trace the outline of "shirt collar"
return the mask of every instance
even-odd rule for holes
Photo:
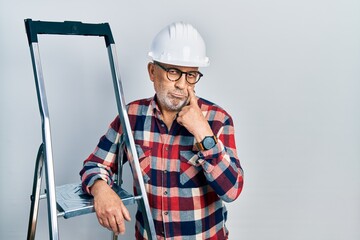
[[[156,117],[159,119],[162,119],[162,114],[156,100],[157,96],[156,98],[156,94],[155,94],[151,101],[150,105],[152,110],[152,112],[155,116]]]

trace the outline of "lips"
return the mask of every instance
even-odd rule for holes
[[[187,96],[181,93],[173,92],[169,94],[171,95],[171,96],[175,98],[179,98],[182,99],[187,97]]]

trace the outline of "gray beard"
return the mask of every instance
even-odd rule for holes
[[[186,100],[180,101],[176,104],[171,101],[171,99],[167,98],[165,95],[161,94],[157,94],[157,100],[161,106],[165,107],[167,110],[177,112],[181,111],[182,107],[183,108],[186,104],[187,106],[188,100]]]

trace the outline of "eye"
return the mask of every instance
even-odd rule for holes
[[[197,78],[198,74],[197,72],[188,72],[187,74],[188,78]]]
[[[179,73],[180,72],[176,69],[170,68],[169,70],[168,68],[168,73],[172,75],[178,75]]]

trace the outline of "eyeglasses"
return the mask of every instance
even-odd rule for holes
[[[184,72],[176,68],[167,68],[156,62],[153,63],[158,66],[162,69],[167,72],[167,78],[171,81],[177,81],[181,78],[183,74],[185,74],[185,78],[188,83],[191,84],[196,84],[200,79],[203,75],[202,73],[198,71],[194,71]]]

